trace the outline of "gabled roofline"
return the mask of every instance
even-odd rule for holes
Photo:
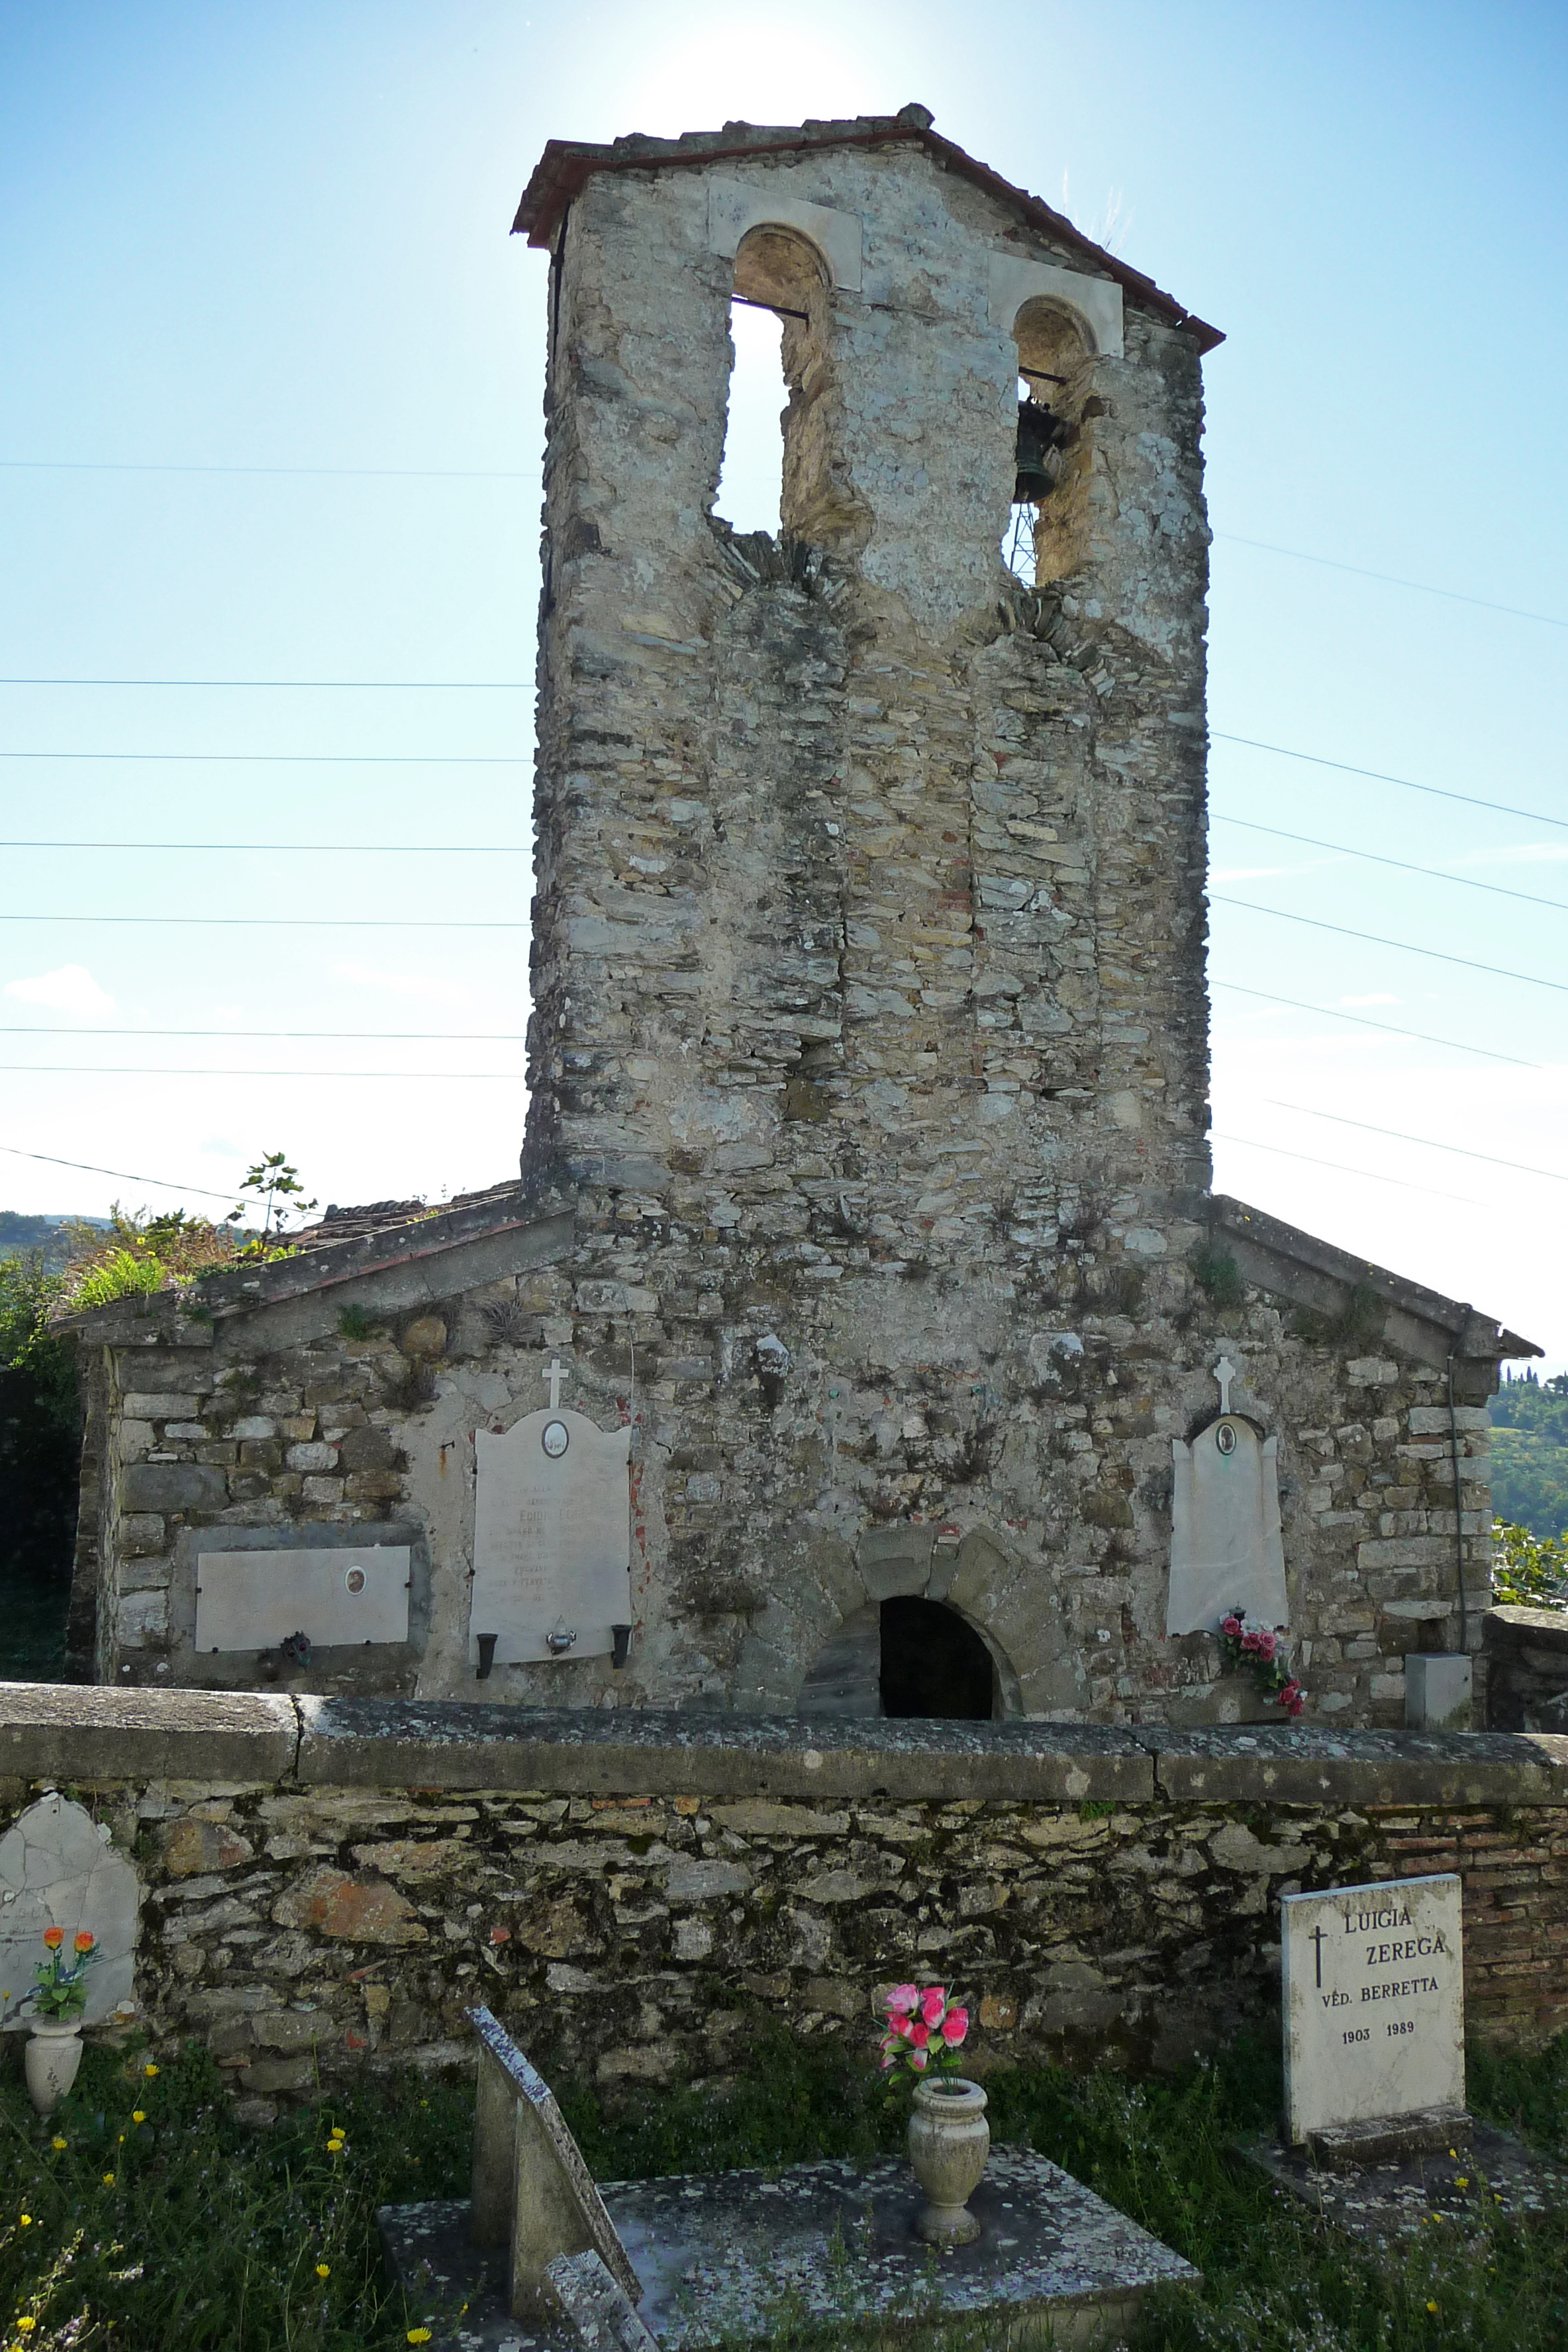
[[[1066,217],[932,131],[931,110],[912,102],[895,115],[809,121],[795,127],[763,127],[735,121],[715,133],[689,133],[672,141],[637,134],[606,144],[549,140],[519,205],[511,234],[526,234],[531,247],[551,248],[567,206],[595,173],[682,166],[827,148],[912,144],[921,146],[943,167],[967,178],[1036,229],[1095,263],[1137,301],[1194,334],[1200,352],[1207,352],[1224,340],[1223,332],[1192,313],[1147,278],[1091,241]]]
[[[384,1226],[337,1243],[308,1247],[270,1262],[245,1262],[196,1283],[123,1298],[52,1321],[49,1328],[61,1338],[108,1345],[154,1343],[162,1337],[187,1345],[210,1345],[215,1328],[238,1317],[409,1268],[477,1244],[558,1223],[569,1246],[576,1192],[554,1183],[526,1181],[508,1185],[447,1209],[414,1216],[400,1214]]]
[[[1350,1294],[1359,1289],[1374,1291],[1391,1313],[1390,1339],[1439,1364],[1450,1354],[1458,1362],[1495,1365],[1502,1360],[1543,1356],[1544,1350],[1464,1303],[1456,1301],[1229,1196],[1210,1194],[1193,1201],[1194,1216],[1229,1242],[1243,1276],[1309,1307],[1333,1312],[1342,1310]]]

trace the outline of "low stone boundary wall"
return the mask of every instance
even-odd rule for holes
[[[1568,1733],[1568,1612],[1499,1606],[1486,1612],[1483,1635],[1487,1722],[1495,1730]]]
[[[0,1685],[0,1824],[50,1786],[87,1804],[135,1861],[144,1887],[137,1999],[157,2044],[200,2035],[252,2101],[304,2095],[359,2066],[454,2064],[466,2055],[463,2009],[481,1998],[546,2068],[580,2067],[606,2089],[742,2067],[758,2003],[803,2029],[871,2048],[875,1987],[908,1974],[952,1981],[974,2001],[978,2069],[1024,2052],[1164,2066],[1219,2042],[1278,2005],[1279,1894],[1450,1868],[1465,1877],[1467,2002],[1473,2032],[1528,2044],[1568,2025],[1568,1738],[1250,1728],[1184,1732],[1067,1726],[804,1722],[603,1710],[575,1716],[479,1706]]]

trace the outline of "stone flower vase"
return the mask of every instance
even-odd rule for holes
[[[27,2090],[36,2111],[43,2117],[51,2115],[72,2087],[82,2059],[81,2018],[64,2020],[36,2018],[30,2021],[30,2031],[25,2054],[25,2073]]]
[[[918,2234],[940,2252],[950,2252],[980,2237],[981,2224],[967,2210],[967,2201],[983,2176],[990,2147],[986,2094],[979,2084],[958,2076],[940,2081],[921,2081],[915,2085],[908,2140],[911,2166],[928,2201],[915,2221]]]

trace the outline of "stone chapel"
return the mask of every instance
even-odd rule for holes
[[[1217,331],[907,108],[891,116],[545,148],[514,224],[550,260],[530,1091],[521,1176],[434,1213],[416,1202],[329,1213],[288,1257],[74,1318],[89,1402],[71,1639],[83,1678],[492,1699],[501,1704],[1199,1724],[1279,1714],[1220,1651],[1226,1612],[1277,1633],[1310,1723],[1402,1723],[1407,1655],[1471,1648],[1489,1587],[1485,1402],[1503,1358],[1539,1352],[1491,1319],[1210,1190],[1205,973],[1204,359]],[[779,314],[785,369],[781,535],[737,534],[715,514],[737,301]],[[998,551],[1020,509],[1035,543],[1031,586]]]

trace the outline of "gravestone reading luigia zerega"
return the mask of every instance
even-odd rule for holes
[[[1291,2144],[1376,2153],[1441,2142],[1464,2126],[1465,2080],[1460,1877],[1442,1874],[1281,1898],[1287,2132]]]

